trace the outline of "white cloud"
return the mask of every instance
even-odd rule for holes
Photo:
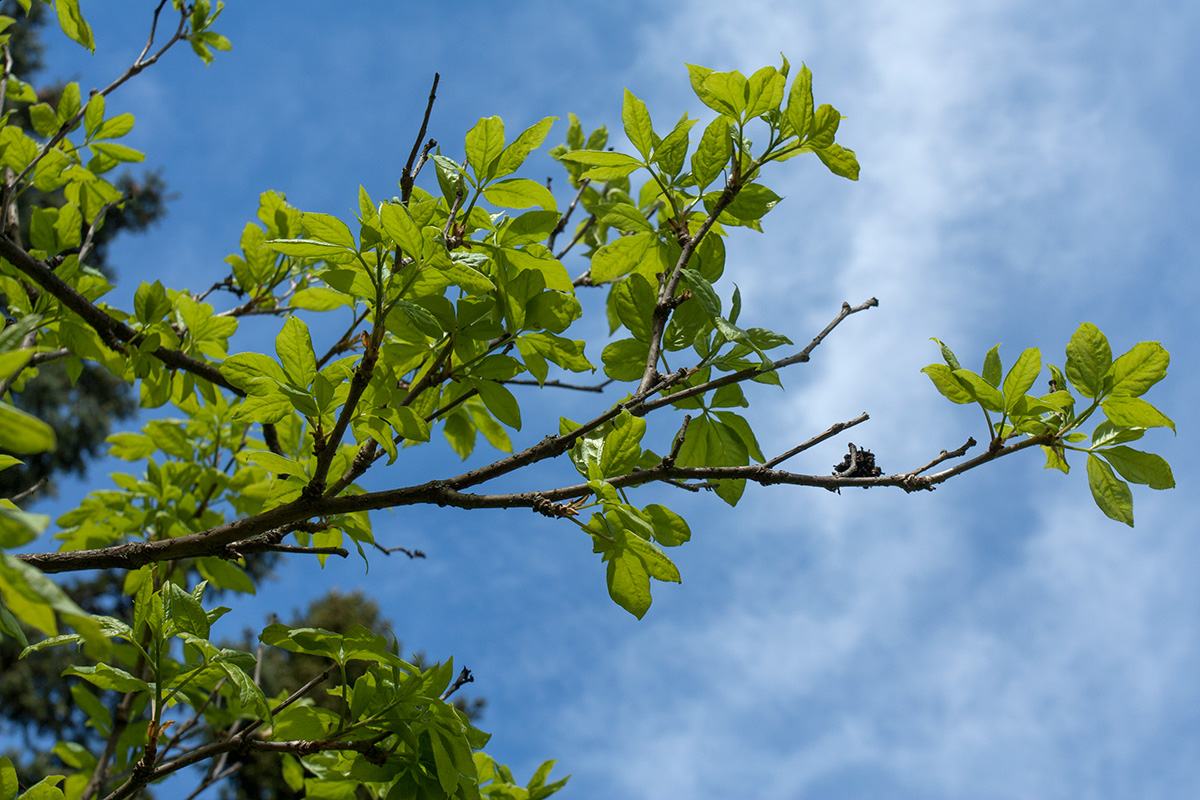
[[[1039,462],[978,473],[932,496],[755,496],[737,514],[709,515],[707,526],[737,525],[708,557],[730,566],[714,572],[732,582],[724,609],[654,608],[642,628],[619,647],[594,694],[571,706],[559,730],[589,773],[604,773],[628,797],[838,797],[860,785],[889,797],[1120,797],[1120,786],[1153,786],[1151,751],[1179,721],[1178,698],[1200,655],[1188,612],[1200,598],[1188,579],[1200,560],[1185,531],[1197,526],[1175,497],[1167,502],[1180,516],[1169,528],[1149,495],[1133,539],[1089,505],[1081,474],[1030,491]],[[848,438],[871,443],[890,471],[905,468],[958,443],[979,420],[941,402],[917,370],[937,357],[928,335],[949,339],[971,363],[1000,338],[1009,362],[1025,346],[1054,345],[1043,357],[1061,363],[1061,347],[1087,306],[1123,282],[1124,265],[1145,243],[1128,232],[1153,218],[1165,161],[1119,94],[1105,92],[1094,74],[1096,36],[1072,8],[1057,14],[1025,3],[824,5],[814,8],[771,2],[727,6],[698,2],[678,6],[645,31],[644,57],[630,70],[645,85],[685,86],[681,61],[747,69],[776,61],[778,49],[813,66],[818,94],[850,115],[840,133],[864,163],[863,181],[849,190],[791,161],[766,181],[789,199],[766,219],[767,238],[737,245],[747,316],[762,308],[798,341],[819,329],[840,302],[878,294],[882,308],[847,322],[787,384],[796,387],[760,411],[759,440],[770,425],[796,441],[867,408],[877,419]],[[1146,143],[1134,160],[1117,146],[1128,137]],[[1125,310],[1119,324],[1136,327],[1140,312]],[[679,101],[661,88],[660,106]]]

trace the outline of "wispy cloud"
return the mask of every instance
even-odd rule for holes
[[[678,605],[655,611],[613,656],[595,695],[574,704],[558,732],[629,797],[842,797],[861,790],[911,797],[1122,797],[1121,787],[1153,785],[1160,760],[1149,754],[1181,720],[1173,700],[1200,656],[1187,609],[1200,597],[1185,578],[1200,562],[1189,536],[1165,529],[1162,510],[1140,509],[1139,537],[1130,539],[1090,508],[1081,476],[1033,489],[1029,465],[1000,468],[931,497],[755,495],[737,512],[709,516],[705,523],[738,543],[695,545],[716,549],[725,607],[694,615]],[[849,115],[840,133],[865,163],[862,184],[850,188],[791,162],[766,181],[789,199],[767,218],[768,237],[735,246],[748,315],[762,313],[792,334],[814,333],[841,301],[877,295],[884,305],[838,332],[782,399],[771,399],[755,430],[798,440],[863,409],[877,412],[871,428],[850,438],[870,442],[897,471],[958,443],[979,420],[942,404],[917,369],[937,357],[926,336],[942,335],[973,360],[1002,338],[1009,361],[1025,346],[1064,343],[1083,313],[1115,286],[1146,243],[1130,229],[1153,220],[1167,162],[1125,100],[1094,73],[1105,36],[1073,8],[1052,12],[1027,3],[795,5],[769,2],[725,6],[696,2],[660,14],[632,71],[645,84],[682,86],[681,61],[747,69],[777,61],[779,49],[814,66],[818,95]],[[1109,319],[1122,330],[1145,318],[1127,304]],[[1146,143],[1135,155],[1119,145],[1129,137]],[[1190,512],[1173,524],[1195,530]]]

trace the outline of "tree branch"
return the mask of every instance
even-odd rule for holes
[[[115,352],[125,353],[125,345],[138,339],[140,334],[102,311],[54,273],[47,264],[34,258],[15,242],[6,236],[0,236],[0,255],[80,317],[95,330],[104,344]],[[229,383],[215,366],[187,355],[180,351],[159,346],[152,354],[169,367],[186,371],[231,391],[242,398],[246,395],[241,390]]]
[[[400,180],[401,192],[401,201],[406,204],[410,199],[414,181],[421,166],[414,167],[421,144],[424,139],[431,113],[436,97],[436,92],[440,79],[440,74],[435,72],[435,75],[420,128],[405,166]],[[433,141],[427,146],[426,153],[433,145]]]

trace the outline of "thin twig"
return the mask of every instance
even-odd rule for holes
[[[422,558],[426,558],[426,554],[422,551],[418,549],[410,550],[404,547],[399,546],[388,548],[381,545],[376,542],[372,542],[375,548],[388,555],[394,552],[400,552],[406,555],[411,559]]]
[[[849,428],[866,421],[870,418],[866,412],[848,421],[836,423],[824,432],[793,448],[763,463],[763,468],[772,469],[784,461],[816,445]]]
[[[524,379],[510,379],[498,382],[506,384],[560,388],[584,392],[601,393],[610,384],[614,382],[613,379],[609,379],[599,384],[589,385],[581,385],[565,383],[558,380],[550,380],[540,383],[536,380]]]
[[[971,448],[978,444],[972,436],[960,447],[953,451],[949,451],[943,450],[938,457],[935,458],[925,465],[914,470],[908,474],[918,475],[945,461],[963,456]]]
[[[361,313],[355,317],[353,321],[344,334],[337,341],[322,357],[317,360],[316,366],[319,371],[332,357],[344,351],[350,347],[353,341],[353,333],[366,317],[369,312],[369,307],[365,307]]]
[[[406,204],[410,198],[416,174],[414,167],[420,147],[426,133],[431,113],[436,97],[436,93],[440,78],[440,74],[435,72],[435,75],[420,128],[407,161],[403,170],[400,182],[401,190],[401,201]]]
[[[570,203],[566,211],[560,218],[555,227],[551,232],[547,240],[546,245],[547,249],[553,251],[555,241],[558,235],[563,231],[581,198],[584,191],[590,183],[590,179],[585,178],[580,181],[579,189]]]
[[[560,260],[580,241],[588,230],[596,223],[597,219],[596,215],[591,215],[576,231],[572,238],[562,250],[555,254],[555,259]],[[572,281],[575,286],[581,285],[584,276],[581,276]],[[584,274],[591,274],[589,270]]]
[[[441,694],[439,699],[445,701],[463,686],[467,683],[474,682],[474,677],[468,668],[463,667],[455,681],[448,687],[446,691]]]

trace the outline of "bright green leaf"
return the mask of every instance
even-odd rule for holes
[[[1087,461],[1087,471],[1091,492],[1098,507],[1110,518],[1133,527],[1134,523],[1131,492],[1127,484],[1116,477],[1109,465],[1096,456],[1089,454]]]

